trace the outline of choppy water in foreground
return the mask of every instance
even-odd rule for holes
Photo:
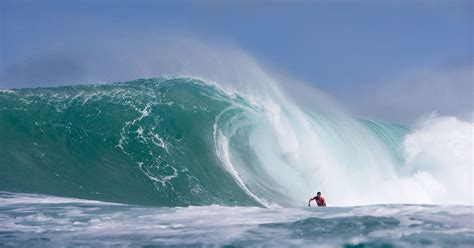
[[[161,207],[144,207],[41,195],[0,192],[0,246],[47,247],[86,246],[215,246],[295,246],[360,247],[410,247],[417,246],[444,247],[471,247],[474,243],[474,212],[472,206],[395,205],[379,205],[351,207],[303,208],[277,208],[208,206],[167,208]]]

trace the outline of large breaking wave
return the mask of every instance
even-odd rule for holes
[[[252,95],[231,91],[203,80],[185,77],[164,77],[109,84],[11,90],[0,91],[0,190],[38,193],[137,204],[165,206],[205,205],[216,204],[226,205],[289,206],[302,205],[317,191],[323,191],[330,205],[350,205],[384,203],[473,204],[473,123],[461,121],[453,117],[432,117],[418,127],[408,127],[348,116],[327,106],[305,106],[298,104],[276,87],[270,91]]]

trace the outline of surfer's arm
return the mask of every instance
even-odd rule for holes
[[[308,202],[308,206],[312,206],[310,204],[312,200],[316,199],[314,198],[310,198]]]

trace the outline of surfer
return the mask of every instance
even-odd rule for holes
[[[325,207],[326,205],[325,199],[321,196],[321,192],[317,192],[317,195],[314,197],[310,199],[309,200],[308,204],[309,208],[311,206],[310,204],[312,200],[315,200],[319,208],[320,207]]]

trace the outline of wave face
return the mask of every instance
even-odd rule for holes
[[[447,178],[443,176],[445,164],[439,162],[434,172],[424,158],[427,143],[419,142],[417,131],[398,125],[386,124],[370,120],[353,118],[344,115],[325,113],[302,108],[280,93],[266,98],[251,98],[235,93],[229,93],[217,86],[192,78],[168,77],[138,80],[130,82],[110,84],[10,90],[0,91],[0,191],[28,192],[136,204],[166,206],[208,205],[213,204],[246,206],[301,205],[317,191],[323,191],[333,204],[341,205],[402,202],[407,203],[434,203],[443,191],[450,191],[449,185],[459,173]],[[460,189],[457,203],[468,203],[472,193],[472,174],[465,173],[464,180],[454,186]],[[467,157],[458,163],[459,172],[473,167]],[[472,125],[468,124],[467,129],[472,131]],[[433,193],[433,184],[438,191]]]

